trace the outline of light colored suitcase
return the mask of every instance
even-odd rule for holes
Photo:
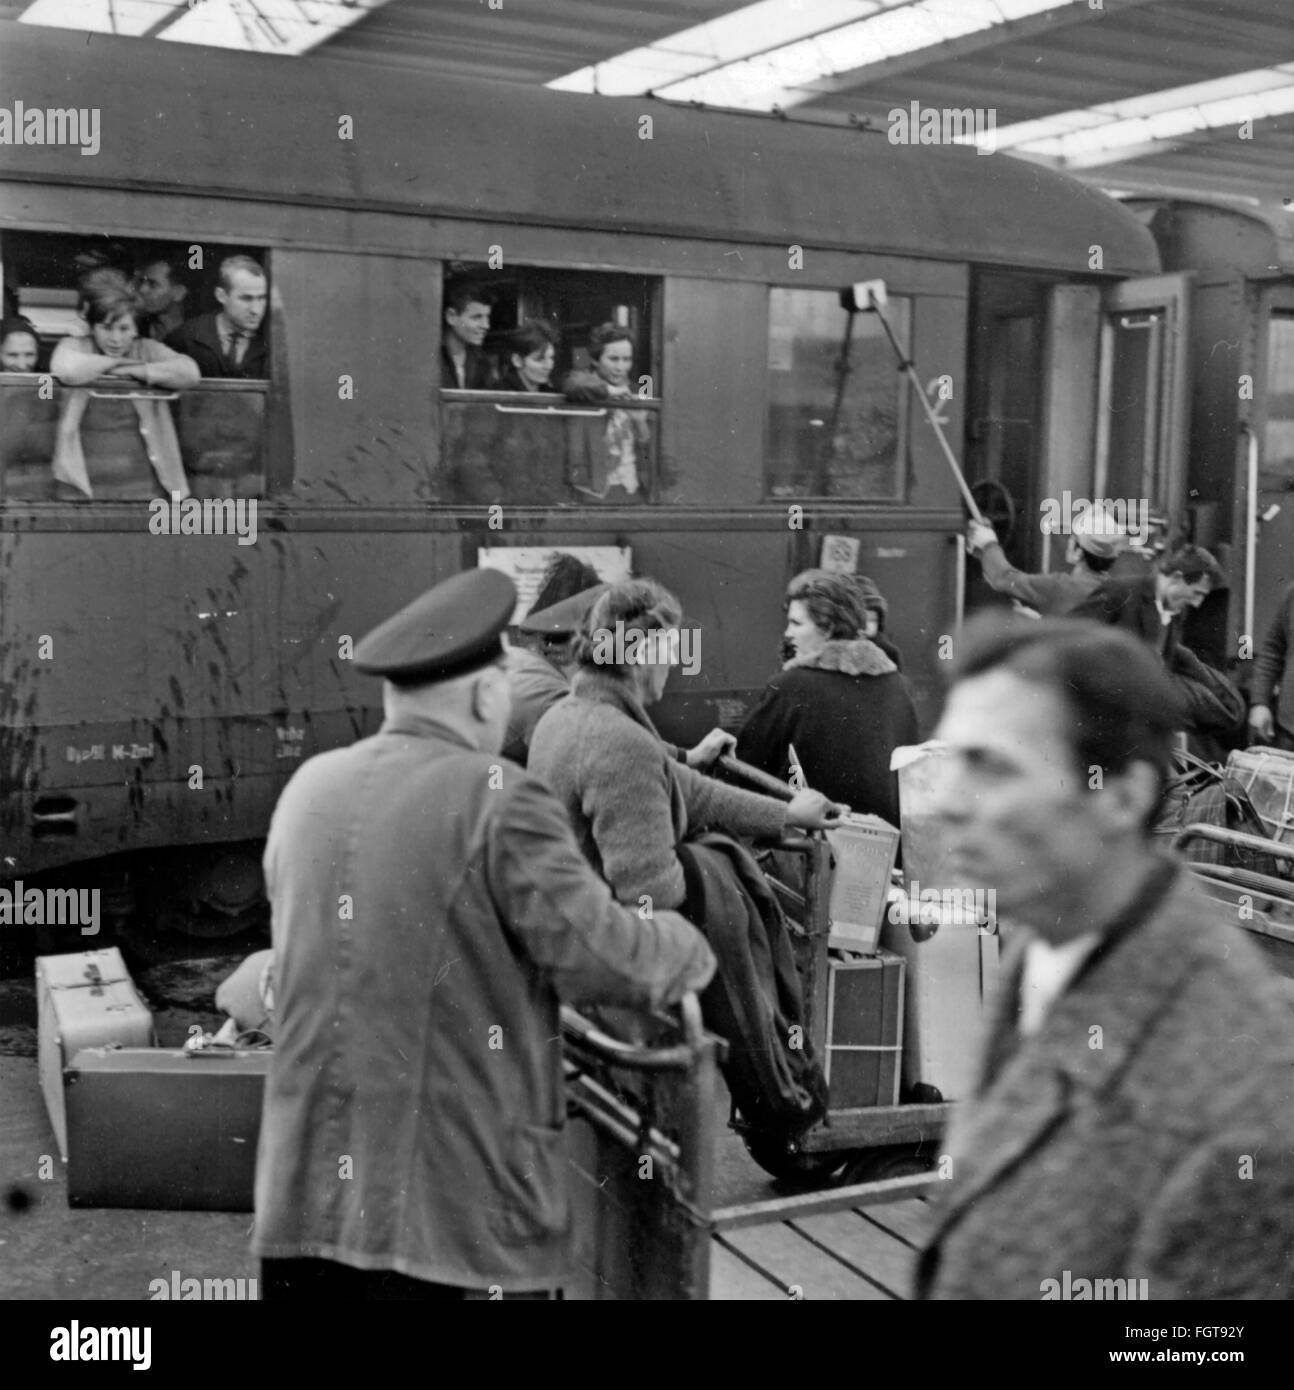
[[[974,927],[957,921],[938,924],[931,935],[929,923],[915,934],[906,926],[887,922],[881,938],[886,948],[903,956],[907,966],[903,1036],[902,1073],[904,1092],[910,1095],[916,1086],[932,1088],[940,1094],[918,1093],[915,1099],[953,1101],[966,1096],[980,1055],[988,1011],[999,982],[999,935],[981,933]]]
[[[108,949],[36,958],[38,1010],[38,1060],[41,1085],[60,1153],[65,1161],[68,1155],[64,1069],[79,1050],[100,1046],[151,1047],[155,1042],[152,1014],[134,986],[118,949]]]
[[[981,931],[976,924],[980,906],[949,870],[946,832],[938,813],[949,763],[944,745],[934,742],[895,750],[890,767],[898,773],[904,875],[910,893],[935,895],[939,906],[911,903],[906,916],[889,913],[881,935],[882,946],[903,956],[907,964],[902,1065],[904,1091],[910,1095],[917,1085],[939,1093],[919,1092],[916,1099],[952,1101],[964,1097],[974,1076],[989,1008],[999,981],[1000,939],[994,930]]]

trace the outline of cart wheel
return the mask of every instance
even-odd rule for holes
[[[854,1153],[841,1178],[841,1186],[875,1182],[901,1177],[921,1175],[932,1171],[935,1165],[935,1156],[912,1146],[894,1146]]]
[[[806,1181],[831,1175],[846,1162],[849,1153],[841,1151],[801,1152],[783,1137],[751,1132],[742,1135],[744,1145],[756,1163],[773,1177],[788,1181]]]

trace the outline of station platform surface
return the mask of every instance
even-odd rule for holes
[[[0,980],[0,1300],[149,1300],[159,1292],[155,1280],[178,1289],[182,1280],[218,1281],[241,1297],[255,1297],[259,1266],[250,1249],[251,1213],[69,1208],[67,1180],[38,1080],[35,979],[26,971]],[[905,1298],[927,1214],[926,1203],[915,1199],[866,1209],[817,1214],[718,1232],[711,1245],[711,1298],[736,1300],[809,1299],[891,1300]],[[153,962],[131,961],[132,975],[152,1007],[161,1046],[180,1047],[193,1023],[213,1031],[221,1021],[212,1004],[215,986],[256,943],[227,948],[212,942],[210,955],[184,957],[178,944]],[[777,1197],[778,1187],[750,1160],[738,1136],[727,1128],[728,1100],[718,1100],[714,1207],[732,1208]]]

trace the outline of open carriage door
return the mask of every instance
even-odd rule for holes
[[[1262,286],[1257,297],[1257,331],[1251,337],[1254,360],[1242,369],[1252,373],[1248,427],[1240,431],[1234,477],[1233,534],[1243,556],[1243,590],[1233,595],[1232,619],[1236,631],[1252,635],[1251,651],[1255,655],[1279,607],[1282,591],[1294,578],[1294,444],[1294,285],[1288,279]],[[1240,568],[1233,564],[1233,585],[1239,585]]]
[[[1104,291],[1101,305],[1093,498],[1121,499],[1167,512],[1174,522],[1183,521],[1186,498],[1186,444],[1188,417],[1187,330],[1188,275],[1176,274],[1125,281]]]

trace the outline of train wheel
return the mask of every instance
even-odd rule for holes
[[[829,1176],[842,1166],[848,1156],[847,1152],[804,1152],[782,1137],[752,1132],[743,1135],[743,1141],[747,1150],[758,1165],[773,1177],[790,1182],[804,1182]]]
[[[188,851],[160,862],[151,889],[151,917],[162,931],[202,939],[216,939],[237,935],[266,920],[267,913],[260,862],[260,845],[249,843],[203,852]]]
[[[863,1151],[852,1156],[841,1178],[841,1186],[883,1181],[889,1179],[926,1174],[933,1170],[936,1156],[913,1146],[893,1146],[884,1148]]]

